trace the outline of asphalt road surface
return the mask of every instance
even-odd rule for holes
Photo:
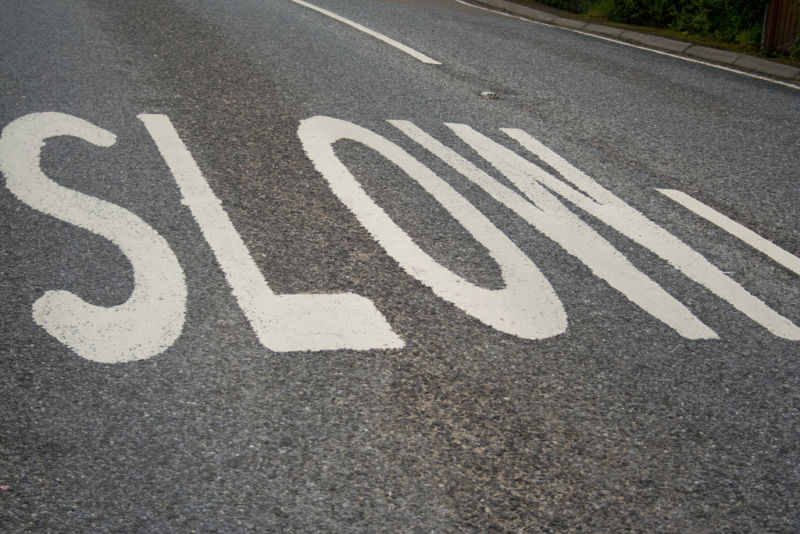
[[[0,18],[0,172],[0,325],[0,531],[13,532],[794,532],[800,530],[800,94],[796,88],[486,11],[451,0],[228,0],[5,0]]]

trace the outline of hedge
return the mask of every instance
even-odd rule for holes
[[[758,45],[760,38],[764,14],[769,0],[566,0],[539,0],[546,4],[579,13],[600,9],[608,13],[610,20],[622,23],[668,28],[720,40],[739,43],[748,46]]]

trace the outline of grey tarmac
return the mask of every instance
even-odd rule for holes
[[[0,198],[0,532],[797,532],[800,528],[800,347],[790,334],[800,322],[799,275],[658,191],[677,189],[751,230],[794,257],[800,255],[800,90],[548,25],[535,24],[448,0],[314,0],[314,4],[415,49],[442,64],[426,64],[380,40],[290,0],[6,0],[0,20],[0,163],[3,173]],[[103,315],[159,283],[144,281],[129,249],[143,233],[111,240],[100,233],[127,229],[124,216],[89,230],[31,205],[28,195],[42,192],[39,173],[62,188],[41,202],[79,192],[86,203],[130,214],[163,239],[187,290],[163,293],[178,304],[180,330],[150,355],[131,342],[127,361],[94,361],[43,326],[37,305],[44,295],[69,291]],[[319,307],[372,346],[288,351],[257,333],[286,318],[258,323],[242,303],[255,294],[251,307],[267,309],[271,297],[349,295],[374,311],[369,323]],[[106,147],[71,134],[37,141],[10,134],[25,116],[45,132],[66,115],[116,136]],[[783,320],[784,330],[768,329],[721,295],[734,284]],[[410,123],[483,172],[468,178],[429,149],[400,130]],[[105,342],[123,337],[127,324],[107,328],[54,306],[52,316]],[[668,295],[672,312],[693,317],[715,335],[686,336],[656,316]],[[674,238],[728,289],[688,276],[671,254]],[[148,129],[147,121],[173,127],[186,153]],[[522,131],[553,152],[527,150],[509,134]],[[394,337],[383,349],[368,335],[384,323]],[[624,295],[633,279],[653,281],[652,293]],[[304,326],[289,341],[307,348],[318,331]],[[614,281],[614,268],[601,277],[604,258],[636,275]],[[248,289],[237,292],[235,273],[256,266]],[[662,241],[647,245],[646,229],[661,229]],[[628,296],[655,301],[652,313]],[[225,265],[239,241],[245,254]],[[493,166],[487,146],[506,156]],[[132,318],[159,320],[135,307]],[[164,154],[185,156],[176,168]],[[158,331],[144,329],[141,346]]]

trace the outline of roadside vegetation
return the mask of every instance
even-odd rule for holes
[[[765,12],[769,0],[537,0],[542,4],[569,11],[593,19],[599,19],[625,25],[638,25],[662,29],[665,33],[697,40],[705,43],[748,52],[759,52]],[[786,59],[800,62],[800,34],[798,40]],[[537,2],[522,0],[523,2],[532,4]]]

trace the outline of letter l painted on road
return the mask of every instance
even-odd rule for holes
[[[142,114],[137,117],[143,122],[178,184],[184,204],[188,206],[216,257],[237,301],[262,344],[272,351],[311,351],[345,349],[359,350],[401,348],[405,344],[393,331],[383,316],[369,299],[353,293],[277,295],[271,290],[229,218],[167,116],[156,114]]]

